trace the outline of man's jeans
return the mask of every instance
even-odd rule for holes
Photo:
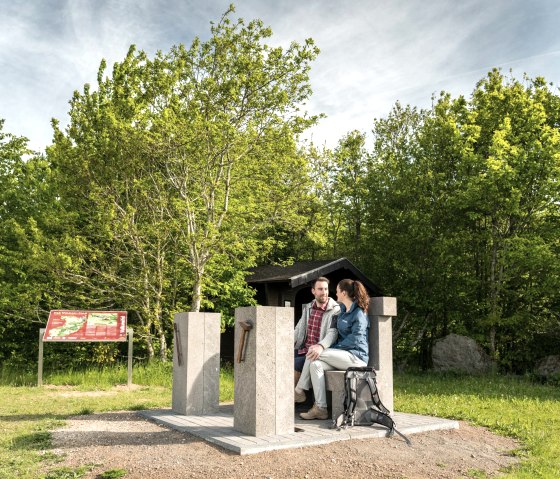
[[[301,372],[303,368],[306,358],[306,354],[298,354],[298,349],[294,349],[294,370],[297,371]]]

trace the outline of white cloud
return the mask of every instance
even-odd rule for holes
[[[560,6],[553,0],[466,0],[460,3],[446,0],[357,0],[342,2],[338,0],[285,0],[281,2],[242,0],[237,2],[236,15],[246,19],[261,18],[274,32],[272,42],[283,45],[313,37],[322,52],[313,66],[311,77],[314,94],[308,105],[312,113],[324,112],[329,116],[312,132],[314,141],[332,146],[350,129],[369,130],[375,117],[385,116],[397,100],[423,107],[429,106],[432,93],[442,90],[469,95],[478,80],[493,66],[512,67],[519,78],[524,72],[558,83],[560,74],[558,62],[560,40],[556,32],[560,17]],[[24,0],[0,0],[0,116],[6,119],[5,130],[29,137],[33,148],[43,149],[51,140],[50,117],[58,117],[64,124],[72,92],[87,82],[94,83],[101,58],[107,59],[110,68],[113,62],[122,60],[132,42],[152,55],[158,49],[166,51],[174,44],[191,42],[194,36],[208,37],[210,20],[217,21],[230,4],[229,0],[95,0],[85,0],[29,2]]]

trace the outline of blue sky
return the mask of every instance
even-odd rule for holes
[[[314,93],[308,105],[310,113],[324,113],[328,116],[309,133],[314,142],[332,147],[349,130],[370,131],[374,118],[386,117],[395,101],[428,108],[433,94],[442,91],[469,96],[478,81],[493,67],[499,67],[520,79],[525,72],[531,77],[540,76],[560,86],[560,2],[556,0],[329,0],[241,0],[236,3],[236,16],[247,20],[259,18],[274,31],[272,43],[284,45],[312,37],[322,52],[312,66],[311,79]],[[168,51],[173,44],[190,44],[194,36],[208,38],[210,21],[219,19],[231,0],[0,0],[0,118],[5,119],[4,132],[29,137],[31,148],[41,151],[52,141],[50,121],[53,117],[66,124],[70,98],[74,90],[82,90],[84,83],[95,84],[97,70],[102,57],[110,64],[122,60],[132,42],[151,55],[158,50]]]

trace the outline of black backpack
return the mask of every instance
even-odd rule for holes
[[[376,382],[376,374],[374,368],[368,367],[351,367],[346,370],[345,375],[345,388],[344,411],[338,418],[334,418],[332,426],[338,430],[343,429],[357,425],[368,425],[379,424],[388,428],[389,432],[388,436],[392,436],[395,432],[399,435],[411,446],[411,441],[403,434],[398,431],[395,423],[386,407],[381,403],[378,392]],[[366,394],[367,400],[363,399],[362,395],[362,391],[365,387],[369,388],[371,399]]]

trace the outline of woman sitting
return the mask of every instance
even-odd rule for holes
[[[325,378],[325,372],[329,370],[345,370],[350,367],[366,367],[369,357],[368,343],[369,331],[369,320],[367,314],[369,299],[366,289],[361,282],[348,279],[344,279],[338,283],[336,290],[337,294],[337,300],[341,305],[341,309],[337,319],[338,338],[336,343],[321,352],[313,350],[309,352],[299,381],[295,389],[295,399],[305,398],[304,390],[308,390],[312,385],[315,398],[315,403],[309,412],[299,414],[302,419],[328,419]]]

